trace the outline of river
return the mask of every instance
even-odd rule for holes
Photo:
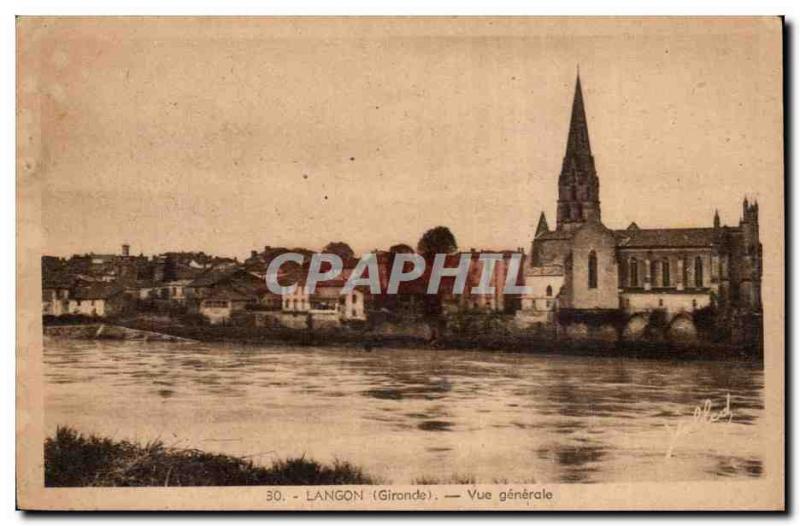
[[[302,455],[326,462],[338,459],[352,462],[386,483],[471,481],[479,483],[554,482],[686,481],[758,477],[763,473],[763,370],[739,363],[662,361],[481,352],[396,349],[299,348],[224,344],[77,340],[45,337],[45,425],[49,434],[60,424],[109,437],[147,442],[160,438],[167,446],[187,447],[248,457],[265,465],[278,458]],[[708,399],[717,421],[692,415]]]

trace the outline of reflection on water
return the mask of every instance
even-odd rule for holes
[[[353,462],[386,482],[405,483],[422,480],[449,481],[463,476],[478,482],[580,482],[688,480],[760,476],[762,472],[762,371],[744,365],[703,362],[676,363],[610,358],[561,357],[461,351],[321,349],[243,346],[220,344],[93,341],[45,339],[46,419],[48,433],[61,424],[112,437],[147,441],[159,438],[169,445],[245,456],[266,463],[276,458],[305,454],[325,462],[338,458]],[[665,454],[678,422],[690,422],[694,408],[708,399],[720,410],[729,392],[733,422],[696,425],[688,434],[677,438],[670,459]]]

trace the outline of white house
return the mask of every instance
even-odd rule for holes
[[[520,309],[516,315],[518,324],[523,325],[552,322],[554,313],[557,307],[557,298],[564,284],[565,276],[563,267],[559,265],[528,267],[524,273],[525,285],[529,292],[521,297]]]
[[[100,282],[77,288],[69,295],[66,313],[97,317],[104,317],[116,315],[123,312],[127,304],[127,298],[122,287],[104,282]]]
[[[69,313],[69,287],[61,287],[53,286],[43,289],[42,304],[42,309],[43,315],[61,316],[61,315]]]
[[[198,306],[198,312],[202,315],[206,317],[211,324],[221,324],[230,321],[232,314],[238,311],[243,311],[250,305],[257,305],[258,299],[254,293],[228,286],[216,288],[206,297],[201,299]]]
[[[366,320],[365,299],[365,293],[357,288],[350,293],[342,294],[342,289],[344,285],[344,280],[333,280],[318,284],[314,293],[310,295],[305,286],[298,284],[292,293],[282,295],[282,311],[290,313],[309,313],[313,319],[324,319],[344,321],[353,320]]]
[[[186,287],[195,280],[191,279],[179,279],[159,284],[156,288],[156,297],[159,299],[168,300],[175,303],[184,304],[186,300]]]

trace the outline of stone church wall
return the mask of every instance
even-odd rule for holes
[[[619,307],[618,290],[618,273],[616,257],[616,240],[612,232],[600,223],[589,222],[575,232],[572,242],[571,273],[567,301],[569,308],[580,309],[614,309]],[[597,282],[594,288],[589,288],[589,258],[593,251],[597,259]]]

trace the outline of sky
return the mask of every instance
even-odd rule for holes
[[[450,227],[461,249],[528,249],[541,210],[554,227],[558,176],[565,147],[576,72],[579,65],[590,136],[598,172],[603,222],[610,228],[624,228],[634,220],[641,228],[711,226],[715,208],[725,224],[738,224],[744,195],[761,202],[762,225],[782,221],[782,140],[780,26],[777,19],[634,20],[526,19],[87,19],[27,19],[18,25],[18,90],[39,100],[37,119],[20,118],[19,136],[38,131],[40,143],[30,171],[42,184],[42,223],[45,254],[63,256],[84,252],[117,253],[122,243],[131,243],[133,253],[154,254],[169,250],[198,250],[241,258],[266,245],[320,248],[330,241],[347,241],[358,253],[402,242],[414,245],[425,230],[441,224]]]

